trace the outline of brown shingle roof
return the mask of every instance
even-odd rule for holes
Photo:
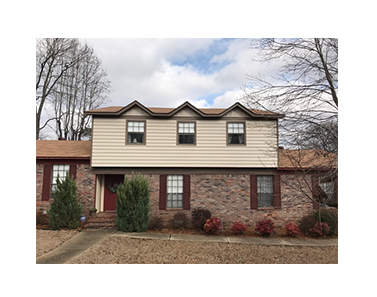
[[[76,141],[54,140],[36,140],[36,157],[40,159],[47,158],[90,158],[91,154],[91,141]]]
[[[91,115],[112,115],[116,116],[131,108],[135,106],[135,105],[141,108],[148,113],[153,116],[169,116],[174,114],[183,108],[188,107],[194,110],[199,113],[203,116],[214,117],[223,115],[229,111],[237,107],[242,109],[251,115],[259,117],[281,118],[285,116],[283,115],[267,111],[253,109],[249,109],[245,107],[239,103],[235,103],[235,104],[228,108],[203,108],[199,109],[195,107],[188,102],[183,103],[183,104],[176,108],[154,107],[146,107],[137,101],[135,101],[124,107],[120,106],[113,106],[101,108],[93,110],[89,110],[84,113]]]
[[[328,168],[337,168],[337,155],[332,153],[327,152],[323,150],[317,150],[313,149],[303,150],[279,149],[279,169],[306,169],[313,168],[311,169]]]

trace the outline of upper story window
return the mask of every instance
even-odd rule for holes
[[[237,123],[228,122],[227,125],[227,144],[245,144],[245,123],[243,122],[235,122]]]
[[[127,121],[127,143],[130,144],[145,144],[145,121]]]
[[[195,122],[179,122],[178,125],[178,144],[195,144]]]

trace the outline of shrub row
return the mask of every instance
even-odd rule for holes
[[[337,212],[332,210],[322,210],[324,209],[303,217],[298,224],[291,222],[285,225],[285,234],[290,237],[295,237],[301,234],[308,235],[314,237],[322,237],[328,235],[337,235]],[[217,234],[222,228],[222,221],[217,217],[212,217],[209,210],[201,208],[197,208],[192,211],[192,218],[191,222],[194,229],[200,230],[212,235]],[[274,222],[270,219],[264,219],[259,221],[258,221],[254,230],[260,235],[265,237],[275,234],[275,229]],[[178,212],[173,217],[171,223],[173,228],[178,229],[183,228],[187,228],[189,224],[189,220],[185,212]],[[232,225],[231,230],[234,235],[241,235],[245,234],[247,227],[240,219]],[[159,217],[152,217],[149,222],[149,229],[162,229],[162,219]]]

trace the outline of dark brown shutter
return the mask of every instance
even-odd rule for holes
[[[315,209],[319,209],[319,202],[317,202],[317,200],[319,196],[319,187],[318,176],[314,175],[312,175],[312,190],[313,204],[313,208]]]
[[[186,210],[190,210],[190,196],[191,192],[190,187],[190,175],[184,175],[183,178],[183,209]]]
[[[76,179],[77,165],[70,165],[69,173],[71,177],[71,178],[75,180]]]
[[[167,175],[160,175],[160,182],[159,205],[159,209],[162,210],[166,210],[167,198]]]
[[[42,192],[42,200],[44,201],[48,201],[51,197],[51,179],[52,165],[44,165],[43,183]]]
[[[258,209],[258,202],[257,185],[257,176],[255,175],[250,175],[250,195],[251,205],[251,209]]]
[[[274,200],[274,208],[281,208],[281,193],[280,180],[280,176],[279,174],[275,174],[273,178],[273,182]]]

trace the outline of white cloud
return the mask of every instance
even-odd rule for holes
[[[111,82],[113,91],[109,96],[111,101],[105,105],[125,106],[134,100],[137,100],[146,106],[155,107],[176,107],[184,102],[188,101],[197,107],[229,107],[242,97],[241,87],[247,82],[246,74],[268,73],[275,71],[275,67],[268,67],[260,65],[252,60],[254,52],[248,48],[248,39],[236,39],[220,40],[203,38],[199,39],[189,39],[86,39],[87,43],[94,48],[97,55],[101,60],[103,67],[108,74],[108,78]]]
[[[214,39],[87,39],[88,43],[93,46],[97,54],[103,62],[103,67],[107,71],[114,91],[111,95],[112,102],[108,105],[125,105],[135,99],[146,105],[155,106],[178,106],[180,102],[188,101],[206,105],[202,100],[210,94],[219,94],[235,88],[239,88],[245,81],[245,75],[250,63],[246,62],[247,52],[247,39],[238,39],[225,41],[227,49],[224,53],[213,56],[211,60],[212,65],[226,62],[223,68],[219,68],[216,72],[208,73],[196,68],[189,63],[182,63],[182,66],[176,65],[171,61],[185,61],[185,59],[195,58],[195,54],[199,52],[208,53],[214,43]]]

